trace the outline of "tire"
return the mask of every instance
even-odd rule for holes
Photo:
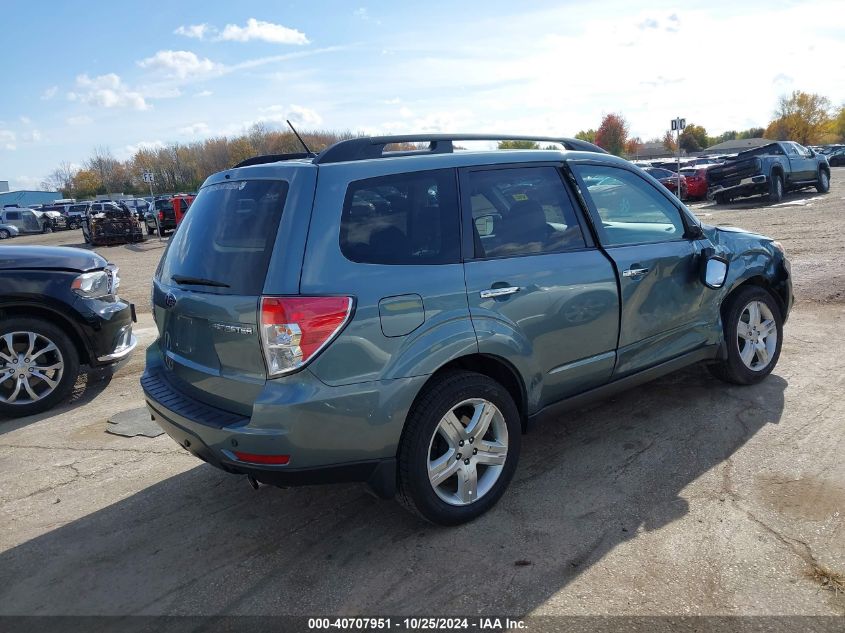
[[[11,318],[0,321],[0,416],[19,417],[40,413],[51,408],[69,396],[79,372],[79,357],[76,347],[64,331],[53,323],[37,318]],[[30,344],[30,335],[34,335],[35,347]],[[24,355],[34,349],[36,353],[31,357]],[[38,367],[51,368],[38,373]],[[22,360],[24,364],[12,366]],[[25,376],[23,381],[18,377]],[[49,349],[51,343],[54,349]]]
[[[752,385],[762,380],[772,372],[778,361],[781,350],[783,335],[783,319],[780,307],[774,297],[765,289],[758,286],[748,286],[740,289],[728,297],[728,302],[723,309],[723,323],[727,358],[709,366],[711,373],[720,380],[739,385]],[[754,314],[749,309],[753,304],[757,305],[759,317],[755,322]],[[755,341],[759,341],[756,347],[763,346],[759,351],[755,350]],[[741,330],[749,333],[741,336]],[[771,342],[772,333],[776,338]],[[763,353],[766,358],[764,363]]]
[[[816,186],[817,192],[822,193],[828,193],[830,186],[830,179],[829,172],[823,169],[819,170],[818,180]]]
[[[42,229],[42,233],[45,234],[49,234],[53,232],[52,228],[49,226],[44,226]]]
[[[729,197],[725,194],[715,194],[714,196],[714,200],[717,205],[722,205],[726,204],[730,201]]]
[[[408,509],[429,522],[445,526],[456,525],[473,520],[493,507],[507,488],[517,466],[521,442],[521,424],[519,411],[509,393],[499,383],[484,375],[466,371],[447,371],[434,379],[418,397],[407,418],[398,453],[398,500]],[[445,476],[437,486],[430,480],[429,471],[431,466],[439,463],[445,465],[440,471]],[[483,414],[487,421],[477,436],[472,433],[472,419]],[[449,412],[456,427],[447,423],[446,417]]]
[[[768,201],[772,203],[777,203],[782,200],[784,192],[782,176],[778,173],[773,173],[770,179],[769,186]]]
[[[147,235],[153,235],[154,233],[154,229],[153,229],[148,225],[147,224],[146,229]]]
[[[0,229],[0,240],[7,239],[11,237],[11,235],[9,231],[5,229]]]

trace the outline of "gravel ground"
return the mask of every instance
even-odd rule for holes
[[[71,402],[49,413],[0,424],[0,614],[431,614],[845,615],[845,594],[832,590],[838,574],[845,574],[845,403],[844,399],[845,268],[840,261],[845,239],[838,227],[845,204],[845,169],[835,169],[829,195],[792,194],[777,206],[760,206],[760,200],[720,207],[696,203],[693,208],[707,223],[739,225],[781,239],[792,262],[798,302],[786,327],[782,358],[772,377],[746,389],[717,383],[702,367],[689,368],[596,406],[541,424],[524,438],[521,463],[512,486],[494,510],[470,525],[447,530],[424,525],[391,502],[376,501],[355,485],[252,491],[245,481],[199,463],[165,436],[125,438],[104,433],[108,416],[143,404],[137,382],[144,360],[140,351],[116,372],[84,375]],[[98,249],[121,267],[122,293],[139,306],[138,334],[143,348],[156,337],[147,306],[150,278],[164,246],[154,238],[144,244]],[[10,243],[70,244],[80,240],[78,232],[19,238]]]

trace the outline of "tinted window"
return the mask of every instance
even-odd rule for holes
[[[470,196],[475,232],[476,257],[496,257],[555,252],[584,247],[585,243],[571,202],[557,169],[552,166],[468,172]]]
[[[6,213],[6,216],[7,220],[20,220],[21,218],[21,213],[17,211],[10,211]]]
[[[599,231],[603,244],[611,245],[661,242],[682,238],[685,230],[679,211],[664,195],[648,182],[635,174],[624,169],[602,166],[577,164],[572,167],[586,185],[588,195],[596,208],[601,220]]]
[[[340,244],[343,255],[355,262],[381,264],[430,264],[453,263],[460,261],[459,218],[454,170],[437,170],[393,175],[357,181],[350,184],[345,199],[340,226]],[[188,217],[194,214],[195,202]]]
[[[170,241],[162,262],[160,278],[164,283],[172,283],[173,275],[209,279],[226,284],[230,287],[191,286],[192,289],[225,294],[257,295],[261,293],[288,189],[287,181],[271,180],[250,180],[221,183],[207,186],[200,191],[192,206],[191,213],[187,215]]]

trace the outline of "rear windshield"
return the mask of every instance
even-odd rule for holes
[[[174,285],[173,276],[210,280],[229,286],[183,285],[191,290],[221,294],[260,295],[262,291],[265,277],[288,189],[288,182],[279,180],[246,180],[209,185],[201,190],[191,206],[191,212],[187,214],[172,238],[162,261],[160,276],[162,282]]]

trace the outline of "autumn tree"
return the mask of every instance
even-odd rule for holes
[[[76,172],[72,180],[72,188],[75,197],[80,199],[93,197],[103,190],[103,184],[97,172],[89,169],[83,169]]]
[[[675,139],[675,136],[672,131],[667,131],[664,136],[662,140],[663,145],[666,150],[674,153],[676,151],[677,147]]]
[[[628,129],[628,123],[620,114],[610,113],[605,116],[595,134],[595,144],[612,154],[620,156],[624,153],[627,139]]]
[[[831,116],[831,103],[826,97],[813,93],[807,93],[800,91],[795,91],[790,95],[781,97],[777,108],[774,114],[775,118],[769,125],[765,132],[765,137],[777,140],[791,140],[805,145],[820,142],[823,137],[830,133],[832,123]]]
[[[73,186],[74,177],[77,171],[68,161],[62,161],[57,168],[50,172],[41,184],[43,189],[49,191],[60,191],[63,197],[70,197],[74,195]]]
[[[627,140],[625,144],[625,154],[629,157],[637,157],[642,148],[643,143],[640,137],[637,136]]]

